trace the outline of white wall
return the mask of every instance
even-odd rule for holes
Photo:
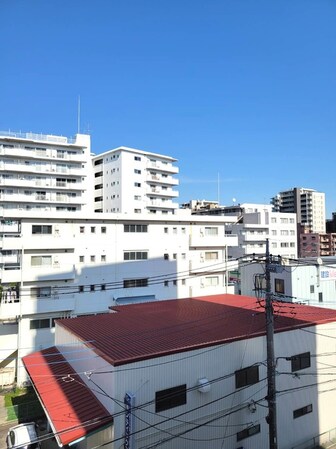
[[[245,448],[268,448],[268,428],[265,418],[267,414],[266,400],[267,388],[266,375],[266,344],[264,336],[223,345],[220,345],[121,366],[108,368],[104,359],[89,357],[89,353],[79,352],[71,363],[79,373],[86,369],[96,372],[104,370],[105,374],[93,374],[90,378],[114,399],[96,394],[112,414],[116,413],[114,424],[115,438],[122,437],[125,427],[123,411],[123,404],[125,393],[130,392],[136,395],[136,407],[146,404],[135,412],[136,420],[136,430],[148,429],[136,436],[138,448],[184,431],[196,424],[209,423],[192,432],[185,434],[185,439],[174,439],[161,446],[174,449],[182,442],[185,449],[192,448],[203,449],[205,441],[211,441],[211,448],[222,448],[223,440],[226,447],[235,447],[239,444]],[[292,447],[335,427],[334,415],[331,410],[336,399],[335,381],[333,371],[336,361],[334,346],[336,331],[335,322],[327,324],[275,334],[277,409],[278,423],[278,448]],[[188,384],[187,404],[161,413],[155,413],[154,399],[156,391],[184,384]],[[235,371],[259,363],[259,383],[240,390],[235,389]],[[311,355],[311,366],[293,375],[291,371],[291,363],[286,358],[309,351]],[[261,433],[237,443],[235,433],[247,427],[248,423],[261,425]],[[200,378],[206,377],[211,383],[210,392],[201,393],[194,388]],[[313,412],[293,420],[293,411],[310,404],[313,406]],[[74,343],[75,339],[60,327],[60,341],[63,345]],[[248,406],[252,399],[257,403],[255,412],[251,412]],[[88,378],[84,377],[84,381],[97,392]]]

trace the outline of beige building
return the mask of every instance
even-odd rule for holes
[[[318,192],[312,189],[295,187],[289,190],[280,192],[274,197],[272,198],[271,202],[275,211],[296,213],[298,225],[302,225],[310,231],[308,232],[321,233],[326,233],[325,195],[323,192]]]

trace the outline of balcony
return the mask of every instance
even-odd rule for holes
[[[179,181],[171,176],[163,176],[159,174],[156,174],[148,173],[146,179],[147,182],[151,184],[162,184],[174,186],[179,184]]]
[[[169,209],[176,209],[178,208],[178,204],[174,203],[171,201],[150,200],[146,203],[146,207],[148,208]]]
[[[178,167],[174,166],[170,163],[165,163],[158,161],[153,162],[149,161],[147,167],[148,169],[159,170],[157,171],[175,174],[177,174],[179,171]]]
[[[179,196],[179,194],[178,192],[171,189],[163,189],[159,187],[150,187],[152,188],[147,188],[146,193],[150,196],[157,196],[175,198]]]
[[[190,274],[203,273],[227,271],[232,271],[238,269],[238,262],[229,260],[228,261],[216,259],[210,260],[205,260],[201,256],[199,260],[191,260],[189,263],[189,268]]]
[[[265,242],[266,238],[268,237],[268,233],[266,232],[259,231],[257,232],[245,231],[247,232],[243,232],[243,237],[245,242],[250,242],[248,241],[255,242]]]
[[[42,313],[65,312],[74,310],[75,306],[75,295],[72,294],[58,296],[56,295],[49,298],[35,298],[25,297],[21,300],[9,299],[3,299],[0,306],[0,321],[11,320],[22,315],[32,315]]]
[[[204,235],[196,233],[190,236],[189,241],[189,247],[208,247],[210,248],[215,247],[222,248],[227,246],[231,246],[233,247],[238,246],[238,236],[233,234],[231,235]]]

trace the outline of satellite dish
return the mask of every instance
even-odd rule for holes
[[[317,260],[316,259],[318,265],[322,265],[323,263],[323,261],[321,257],[318,257]]]

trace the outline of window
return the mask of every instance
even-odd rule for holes
[[[31,288],[31,297],[39,298],[44,297],[50,297],[51,295],[51,288],[50,286],[47,286],[43,287],[39,287]]]
[[[181,257],[184,261],[186,258],[186,253],[181,253]]]
[[[79,293],[83,293],[84,291],[84,286],[79,286]]]
[[[289,247],[289,243],[287,242],[281,242],[280,246],[282,247],[280,248],[285,248]]]
[[[284,284],[284,279],[281,279],[275,278],[274,283],[275,281],[275,292],[278,293],[283,294],[285,293]]]
[[[91,226],[91,233],[95,233],[96,232],[96,228],[93,226]]]
[[[141,161],[141,157],[138,156],[134,156],[134,160],[137,161]]]
[[[291,224],[294,224],[295,221],[294,218],[290,218],[289,221]]]
[[[237,433],[237,441],[240,441],[244,439],[254,435],[260,433],[260,424],[250,427],[247,428]]]
[[[177,228],[175,227],[173,227],[173,234],[177,234]]]
[[[101,262],[106,262],[106,255],[101,255]]]
[[[218,235],[218,228],[216,227],[205,227],[205,235],[206,235],[210,236],[208,235],[214,236]]]
[[[280,218],[280,222],[283,224],[287,224],[288,222],[288,218]]]
[[[132,279],[124,280],[123,283],[123,287],[126,288],[145,287],[149,286],[148,285],[148,278],[145,278],[141,279]]]
[[[169,260],[169,255],[170,254],[166,253],[164,255],[164,260]]]
[[[207,276],[209,277],[205,277],[205,286],[209,287],[218,286],[219,284],[219,277],[217,276]]]
[[[103,176],[103,172],[101,171],[96,173],[95,174],[95,178],[97,178]]]
[[[91,292],[95,291],[95,285],[93,284],[90,285],[90,290]]]
[[[168,227],[164,227],[164,233],[167,234],[168,234]]]
[[[175,387],[155,392],[155,411],[156,413],[186,404],[187,400],[187,393],[186,384]]]
[[[90,258],[90,260],[91,262],[95,262],[95,255],[91,255]]]
[[[314,293],[314,285],[310,285],[310,293]]]
[[[79,261],[80,263],[84,263],[85,259],[83,255],[81,256],[79,256]]]
[[[271,223],[277,223],[277,219],[274,217],[271,218]]]
[[[209,252],[211,251],[207,252],[205,252],[205,260],[218,260],[218,252],[213,251]]]
[[[106,284],[102,284],[101,287],[101,291],[105,291],[106,289]]]
[[[134,185],[136,187],[141,187],[141,183],[137,182],[135,182]]]
[[[177,259],[177,253],[173,253],[173,259]]]
[[[134,173],[137,174],[141,174],[141,170],[138,169],[134,169]]]
[[[138,201],[141,200],[141,195],[134,195],[134,200]]]
[[[323,292],[319,292],[318,295],[318,300],[319,302],[323,302]]]
[[[313,411],[312,404],[310,404],[306,406],[299,409],[293,411],[293,419],[295,419],[303,416],[307,414],[312,412]]]
[[[272,235],[275,236],[277,235],[277,230],[272,230]]]
[[[164,281],[164,286],[167,287],[169,286],[169,281]]]
[[[103,159],[99,159],[95,161],[94,164],[95,166],[103,164]]]
[[[52,234],[52,226],[50,225],[32,225],[32,234]]]
[[[289,235],[289,231],[287,230],[281,230],[280,233],[280,235],[284,236],[288,236]]]
[[[80,233],[84,233],[85,231],[85,227],[84,226],[80,226]]]
[[[128,252],[124,252],[124,260],[143,260],[148,259],[148,252],[146,251],[126,251]]]
[[[182,285],[186,285],[186,279],[182,279],[181,281]]]
[[[181,229],[182,234],[185,234],[186,233],[186,229],[187,228],[183,227]]]
[[[106,234],[106,227],[101,227],[101,232],[102,234]]]
[[[177,284],[177,280],[173,280],[173,285],[176,286]]]
[[[147,232],[148,230],[148,226],[146,225],[136,224],[138,225],[126,225],[125,223],[124,228],[124,232]]]
[[[237,371],[235,373],[235,378],[236,388],[240,388],[246,386],[255,384],[259,382],[259,368],[256,364],[255,366],[251,366]]]
[[[31,256],[31,266],[50,266],[52,262],[52,257],[50,256]]]
[[[50,326],[50,322],[49,318],[47,319],[42,319],[30,320],[30,329],[36,329],[49,328]]]
[[[134,213],[138,213],[137,214],[141,213],[141,209],[136,208],[135,210],[134,208]]]
[[[294,372],[307,368],[311,366],[310,353],[311,352],[308,352],[304,353],[298,354],[290,358],[291,362],[291,368],[292,372]]]

